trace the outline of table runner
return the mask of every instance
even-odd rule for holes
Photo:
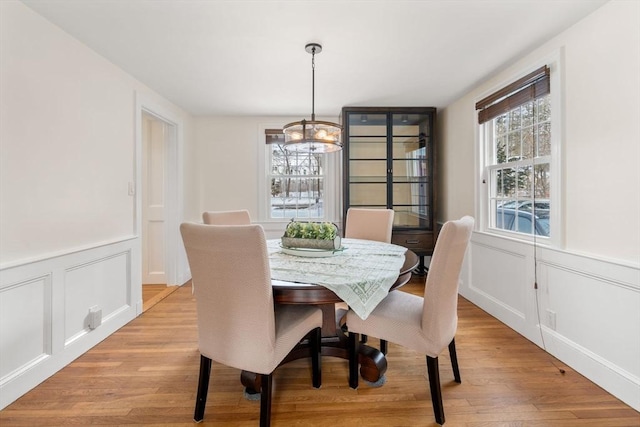
[[[338,295],[361,319],[366,319],[371,312],[387,294],[399,275],[400,269],[404,263],[406,248],[393,244],[357,239],[342,239],[343,250],[330,257],[301,257],[282,253],[280,239],[267,240],[272,279],[290,282],[317,284],[326,287]]]

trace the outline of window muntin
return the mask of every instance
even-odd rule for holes
[[[522,234],[549,237],[551,233],[549,218],[551,211],[551,95],[547,94],[542,97],[528,101],[484,123],[488,145],[487,172],[489,191],[489,227]]]
[[[321,154],[290,152],[284,149],[284,145],[277,143],[269,143],[267,146],[269,155],[267,180],[269,187],[270,197],[268,219],[304,218],[309,219],[325,219],[325,182],[324,169],[325,155]]]

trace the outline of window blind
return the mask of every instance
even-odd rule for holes
[[[266,144],[283,144],[284,142],[284,134],[282,130],[283,129],[265,129],[265,133],[266,139],[265,137]]]
[[[545,65],[518,80],[495,92],[476,103],[476,110],[478,110],[478,121],[480,125],[521,105],[550,93],[550,87],[549,68]]]

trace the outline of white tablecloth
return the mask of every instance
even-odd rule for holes
[[[302,257],[283,253],[280,239],[267,240],[272,279],[292,282],[316,284],[326,287],[338,295],[361,319],[366,319],[371,312],[387,294],[399,275],[400,269],[404,263],[406,248],[396,245],[359,239],[342,239],[343,250],[329,257]]]

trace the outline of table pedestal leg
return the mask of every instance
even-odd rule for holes
[[[247,371],[242,370],[240,378],[241,382],[245,387],[245,392],[250,395],[260,393],[261,389],[261,379],[262,375]]]
[[[418,276],[424,276],[428,273],[428,269],[425,265],[425,256],[420,254],[419,259],[419,265],[411,272],[414,274]]]
[[[321,355],[325,356],[338,357],[347,360],[349,355],[347,337],[338,323],[340,319],[336,319],[335,304],[318,305],[323,310],[324,321],[322,332]],[[375,383],[383,376],[387,369],[387,362],[385,356],[378,349],[364,344],[359,344],[359,353],[360,375],[366,382]],[[241,382],[245,387],[248,394],[260,393],[261,375],[247,371],[241,371]],[[310,358],[310,346],[306,340],[297,345],[281,363],[281,365],[301,358]]]

